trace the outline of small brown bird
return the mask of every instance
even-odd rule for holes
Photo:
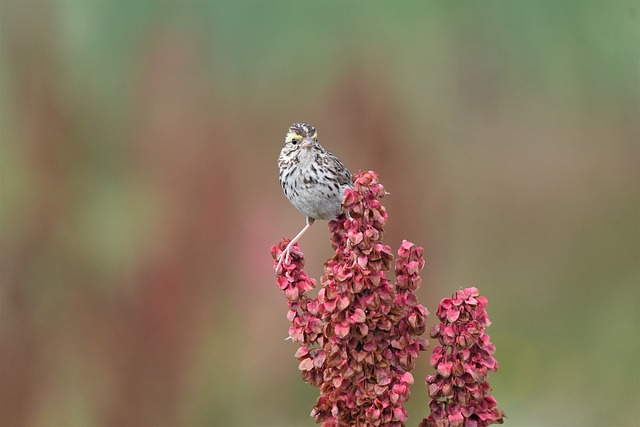
[[[275,273],[279,271],[284,260],[288,259],[291,248],[311,226],[316,219],[327,220],[335,219],[342,213],[341,202],[346,188],[352,188],[351,174],[341,161],[331,153],[327,151],[319,144],[315,127],[305,123],[295,123],[290,126],[286,135],[284,145],[278,158],[279,174],[279,180],[285,194],[291,203],[300,211],[306,215],[306,225],[290,242],[279,257]]]

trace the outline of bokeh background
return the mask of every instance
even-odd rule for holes
[[[514,426],[634,426],[640,423],[639,263],[640,7],[638,1],[507,1],[395,3],[372,2],[4,1],[0,3],[1,172],[0,419],[1,426],[314,426],[309,414],[318,392],[301,381],[287,334],[286,301],[275,284],[269,248],[284,236],[293,237],[305,220],[287,201],[278,186],[276,160],[288,125],[299,120],[317,125],[321,142],[353,170],[376,170],[391,195],[384,199],[390,216],[385,239],[395,252],[404,237],[424,247],[427,264],[418,298],[431,311],[458,287],[476,285],[489,300],[490,330],[501,370],[490,377],[498,403]],[[318,278],[331,251],[326,223],[320,222],[301,241],[311,275]],[[411,426],[427,415],[428,352],[418,362],[409,410]]]

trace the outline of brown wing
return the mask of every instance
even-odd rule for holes
[[[327,151],[326,153],[327,155],[323,157],[326,169],[335,175],[340,185],[352,186],[352,179],[351,174],[344,164],[335,156],[331,153]]]

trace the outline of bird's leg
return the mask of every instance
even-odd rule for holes
[[[276,273],[278,273],[282,264],[285,259],[288,264],[290,251],[292,247],[302,236],[310,227],[314,223],[315,219],[307,216],[306,220],[306,224],[300,232],[292,239],[278,258],[278,263],[276,269]]]

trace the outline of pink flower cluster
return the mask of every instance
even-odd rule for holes
[[[410,398],[409,386],[414,382],[411,373],[419,353],[427,348],[427,341],[420,337],[426,329],[427,310],[417,302],[415,292],[421,281],[419,273],[424,266],[423,249],[405,240],[399,249],[395,264],[396,282],[392,286],[384,273],[390,270],[393,257],[389,246],[382,244],[383,231],[387,220],[386,210],[379,200],[386,194],[375,172],[360,172],[354,178],[354,188],[345,192],[343,207],[347,214],[329,223],[335,255],[325,263],[320,289],[316,298],[309,297],[306,292],[316,287],[316,282],[305,274],[303,256],[296,243],[277,277],[277,283],[287,299],[289,307],[290,337],[301,346],[295,354],[304,380],[320,389],[320,395],[311,413],[323,426],[403,426],[408,416],[403,404]],[[274,260],[284,250],[289,240],[284,239],[271,249]]]
[[[496,407],[496,401],[489,393],[492,387],[486,380],[489,371],[496,371],[498,367],[497,361],[493,356],[495,349],[484,329],[491,324],[486,313],[487,298],[479,296],[477,288],[470,287],[453,293],[452,297],[443,299],[438,306],[437,313],[440,323],[431,328],[430,335],[440,343],[433,350],[429,363],[437,370],[434,374],[427,376],[426,382],[431,400],[429,417],[421,422],[420,427],[434,426],[441,427],[479,427],[503,423],[504,413]]]

